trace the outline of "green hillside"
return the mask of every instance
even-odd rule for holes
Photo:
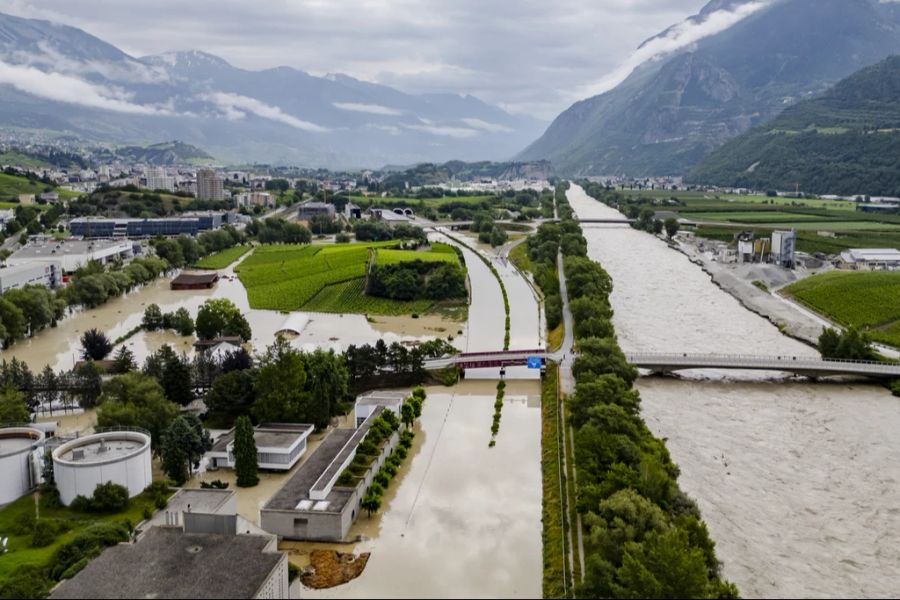
[[[726,144],[707,158],[689,174],[688,182],[760,189],[793,189],[799,184],[802,191],[823,194],[866,194],[876,196],[900,196],[900,56],[893,56],[874,66],[862,70],[844,80],[820,97],[799,103],[765,125],[753,129]]]
[[[137,162],[142,162],[160,166],[166,166],[182,164],[202,164],[214,162],[214,157],[198,147],[178,141],[171,141],[144,147],[140,146],[131,146],[120,148],[116,150],[118,156]]]

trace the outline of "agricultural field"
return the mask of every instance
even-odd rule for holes
[[[18,200],[18,194],[40,194],[48,188],[51,188],[59,194],[60,198],[69,199],[80,195],[78,193],[48,185],[39,181],[32,181],[24,177],[11,175],[4,173],[0,173],[0,200],[4,201],[5,208],[13,208],[19,205],[17,202],[7,202],[13,200]],[[35,204],[38,208],[42,205]]]
[[[438,244],[430,251],[399,250],[399,241],[329,245],[273,245],[257,247],[235,270],[246,289],[251,308],[286,311],[301,310],[324,312],[385,314],[390,315],[426,312],[435,302],[429,301],[400,302],[366,296],[364,292],[366,271],[370,258],[385,264],[395,264],[412,260],[457,262],[457,256],[450,246]]]
[[[787,295],[815,311],[844,326],[854,326],[868,331],[873,340],[900,348],[900,272],[841,272],[825,273],[796,282],[781,290]]]
[[[196,265],[197,268],[214,270],[223,269],[227,267],[238,259],[251,249],[251,245],[239,245],[207,256],[198,261]]]

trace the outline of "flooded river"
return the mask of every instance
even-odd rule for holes
[[[900,496],[898,489],[900,448],[900,402],[878,385],[837,383],[813,383],[772,374],[693,371],[678,379],[645,378],[640,381],[644,417],[653,432],[668,439],[668,446],[681,471],[680,485],[698,501],[715,542],[726,577],[735,582],[745,597],[893,596],[900,585]],[[701,269],[654,237],[622,226],[585,226],[590,256],[603,264],[614,280],[615,324],[623,350],[792,355],[815,355],[815,350],[780,334],[769,322],[743,308],[737,301],[715,286]],[[568,195],[579,217],[621,216],[573,187]]]

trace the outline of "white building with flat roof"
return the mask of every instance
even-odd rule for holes
[[[0,428],[0,506],[7,504],[26,494],[40,483],[40,477],[45,436],[42,430],[28,426],[12,426]]]
[[[134,243],[128,240],[49,240],[38,242],[30,242],[7,259],[9,266],[32,265],[39,263],[54,263],[59,264],[63,274],[69,274],[92,261],[104,264],[117,260],[127,261],[134,257]]]
[[[61,264],[56,261],[36,262],[7,266],[0,269],[0,294],[5,293],[9,290],[23,287],[27,285],[39,285],[50,288],[56,287],[62,280]]]
[[[900,250],[892,249],[852,249],[842,252],[840,258],[840,267],[853,270],[896,270],[900,269]]]
[[[291,469],[305,452],[307,448],[307,439],[314,429],[313,425],[307,424],[263,423],[254,427],[254,440],[256,445],[259,468],[265,470],[286,471]],[[233,469],[235,462],[234,452],[235,428],[217,439],[212,448],[206,455],[210,469],[223,468]]]

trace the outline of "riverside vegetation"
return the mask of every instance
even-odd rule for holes
[[[529,245],[529,258],[546,272],[540,277],[549,290],[559,289],[549,274],[558,249],[563,255],[578,354],[572,367],[577,389],[568,402],[568,420],[574,430],[577,510],[585,526],[585,569],[583,581],[575,586],[577,597],[648,597],[731,598],[739,596],[736,587],[721,578],[713,543],[695,503],[677,485],[678,468],[672,461],[663,441],[654,437],[640,417],[640,398],[633,386],[638,374],[619,348],[611,321],[612,309],[609,300],[613,282],[600,265],[587,258],[587,244],[577,223],[564,218],[560,224],[543,224]],[[545,542],[553,539],[545,528]]]

